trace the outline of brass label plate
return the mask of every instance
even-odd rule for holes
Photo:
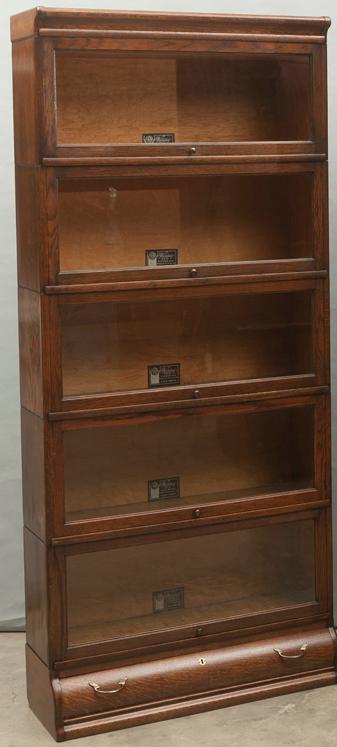
[[[176,265],[178,260],[178,250],[169,248],[170,249],[151,249],[145,251],[145,262],[146,266],[152,267],[157,266]]]
[[[151,388],[175,386],[180,384],[180,363],[175,364],[157,364],[148,366],[148,387]]]
[[[153,480],[148,480],[148,501],[154,501],[167,500],[171,499],[180,498],[180,481],[179,477],[170,477],[168,478],[161,478]]]
[[[142,133],[142,143],[149,144],[166,144],[175,142],[175,133]]]
[[[184,587],[180,587],[172,589],[166,589],[154,592],[153,593],[153,610],[155,613],[162,612],[171,611],[184,608]]]

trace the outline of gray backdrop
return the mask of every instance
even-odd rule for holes
[[[11,69],[11,51],[9,37],[9,16],[28,8],[30,0],[2,0],[0,7],[0,74],[1,123],[0,144],[1,183],[0,188],[1,231],[0,296],[0,410],[1,414],[0,431],[0,629],[13,629],[24,625],[21,488],[18,367],[16,267],[12,110]],[[308,0],[280,2],[253,0],[249,1],[236,0],[231,3],[220,0],[187,0],[173,2],[162,0],[124,2],[120,0],[116,3],[111,0],[79,0],[78,7],[141,10],[268,14],[281,15],[329,15],[333,20],[328,36],[329,64],[329,123],[330,145],[330,245],[331,267],[332,343],[333,417],[334,452],[333,459],[333,476],[336,485],[337,457],[336,425],[337,421],[337,388],[334,384],[337,374],[336,344],[334,340],[337,323],[337,255],[336,251],[337,229],[337,173],[336,169],[337,143],[336,75],[337,71],[337,14],[336,3],[331,0],[321,3]],[[74,7],[75,0],[63,0],[57,1],[44,0],[44,6]],[[337,610],[337,565],[336,562],[335,605]],[[337,518],[335,513],[335,533],[337,538]]]

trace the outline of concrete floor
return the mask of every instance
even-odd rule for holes
[[[192,716],[88,738],[72,740],[69,745],[87,747],[337,747],[337,687],[333,686],[293,695],[280,697]],[[19,633],[8,634],[2,633],[0,639],[0,747],[51,747],[55,743],[28,708],[25,695],[24,635]]]

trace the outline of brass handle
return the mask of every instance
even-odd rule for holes
[[[119,692],[123,689],[126,684],[127,680],[127,678],[123,679],[125,680],[120,680],[118,683],[118,687],[114,689],[110,690],[102,690],[99,685],[93,682],[88,683],[91,688],[98,694],[107,695],[115,694]]]
[[[308,648],[308,643],[304,643],[301,647],[300,649],[300,653],[296,654],[285,654],[281,649],[275,648],[274,649],[275,653],[276,653],[283,659],[298,659],[302,658],[305,654]]]

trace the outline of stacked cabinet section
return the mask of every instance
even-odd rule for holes
[[[25,528],[28,699],[33,710],[58,741],[336,681],[334,636],[332,615],[326,100],[326,19],[145,14],[37,9],[12,18],[18,255],[24,516]]]

